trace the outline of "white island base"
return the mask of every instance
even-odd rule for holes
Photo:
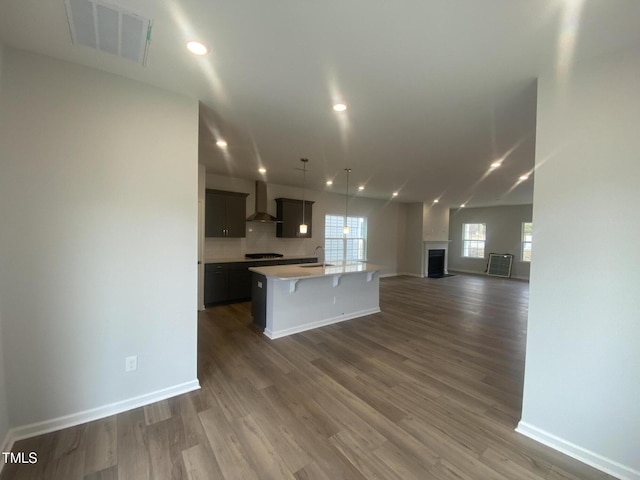
[[[311,266],[289,265],[253,268],[252,311],[255,323],[264,329],[264,334],[270,338],[274,339],[335,323],[380,312],[379,301],[379,272],[382,267],[365,263],[347,263],[333,266]]]

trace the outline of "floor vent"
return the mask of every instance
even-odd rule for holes
[[[151,20],[125,10],[120,7],[96,0],[64,0],[73,43],[93,48],[124,58],[131,60],[141,65],[145,66],[148,50],[152,24]]]
[[[510,277],[513,258],[513,254],[493,254],[493,253],[489,255],[489,259],[486,273],[491,276],[506,277]]]

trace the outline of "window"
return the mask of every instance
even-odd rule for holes
[[[531,262],[532,246],[532,222],[522,222],[522,232],[521,239],[522,237],[521,256],[521,260],[524,262]]]
[[[486,230],[486,224],[482,223],[476,224],[463,224],[463,248],[462,257],[480,258],[484,258],[485,254]]]
[[[362,261],[366,260],[366,248],[367,230],[366,226],[367,222],[365,217],[347,217],[347,224],[349,227],[349,234],[344,235],[343,230],[345,223],[345,217],[338,215],[326,215],[325,220],[325,258],[327,262],[340,262],[344,260],[355,261]]]

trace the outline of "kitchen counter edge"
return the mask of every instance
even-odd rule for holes
[[[340,275],[345,275],[359,273],[374,273],[382,271],[385,267],[371,263],[361,262],[345,262],[324,267],[319,264],[314,268],[311,263],[304,266],[294,265],[284,265],[260,267],[251,267],[249,270],[267,277],[272,277],[279,280],[292,280]]]
[[[316,256],[312,255],[296,255],[292,256],[287,256],[272,258],[252,259],[244,257],[213,258],[206,259],[201,263],[206,264],[229,263],[242,263],[261,262],[265,262],[277,260],[291,260],[317,258]]]

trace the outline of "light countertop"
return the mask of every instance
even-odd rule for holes
[[[203,262],[204,264],[219,263],[251,262],[262,262],[278,260],[290,260],[301,259],[316,258],[316,255],[290,255],[286,256],[274,258],[252,259],[244,257],[245,256],[239,257],[215,258],[211,257],[205,258]]]
[[[290,280],[348,274],[366,272],[372,273],[380,271],[385,268],[382,266],[364,262],[341,262],[329,264],[323,267],[322,264],[284,265],[258,267],[251,267],[249,270],[265,276],[283,280]]]

